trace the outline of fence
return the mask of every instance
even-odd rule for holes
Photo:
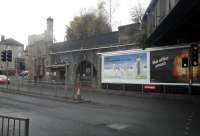
[[[29,94],[33,94],[43,96],[50,97],[48,96],[55,97],[71,98],[76,94],[77,90],[77,84],[72,83],[64,84],[64,82],[54,82],[56,81],[48,82],[35,82],[31,80],[11,80],[9,85],[7,86],[6,84],[2,85],[0,85],[0,89],[3,91],[7,91],[20,92]],[[90,91],[83,92],[85,93],[82,93],[82,98],[84,98],[88,100],[91,96],[89,96],[93,93]],[[81,86],[81,91],[84,90],[89,90],[92,89],[85,84],[87,83],[82,83]],[[7,89],[8,86],[8,91]]]
[[[8,86],[8,90],[6,89],[7,87],[6,85],[0,85],[0,88],[2,91],[16,91],[24,93],[33,94],[44,96],[48,97],[48,96],[68,98],[73,98],[77,91],[77,84],[73,83],[69,83],[65,85],[65,83],[63,82],[54,82],[56,81],[48,82],[45,81],[41,82],[35,82],[31,80],[13,80],[9,81],[11,82]],[[144,90],[144,85],[130,84],[102,84],[102,89],[97,88],[97,85],[93,84],[92,83],[88,81],[83,81],[85,82],[80,82],[81,91],[81,95],[83,99],[84,98],[88,100],[92,99],[95,92],[95,91],[99,91],[107,93],[113,92],[116,93],[124,93],[127,91],[132,92],[147,93],[155,92],[164,94],[167,93],[173,93],[188,94],[188,86],[186,85],[178,85],[180,86],[174,85],[156,85],[156,89],[151,91],[148,91]],[[192,94],[200,94],[199,87],[200,86],[192,86]]]
[[[0,115],[0,121],[1,119],[0,126],[0,131],[1,129],[0,135],[3,136],[29,136],[29,119],[21,118],[12,117]]]

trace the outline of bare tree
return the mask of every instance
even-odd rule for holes
[[[146,37],[146,27],[143,23],[143,20],[142,20],[145,13],[145,8],[141,5],[143,4],[139,3],[131,9],[131,14],[132,20],[134,23],[139,24],[139,29],[137,33],[135,34],[137,41],[137,42],[142,43],[145,41]]]
[[[131,13],[132,20],[135,24],[136,23],[142,24],[142,19],[144,15],[145,11],[145,8],[141,5],[143,4],[139,3],[137,5],[132,8]]]

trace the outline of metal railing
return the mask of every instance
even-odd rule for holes
[[[72,83],[64,84],[64,82],[57,82],[53,81],[49,82],[36,82],[29,80],[19,80],[13,79],[15,80],[10,80],[10,84],[8,86],[8,90],[6,84],[2,85],[0,85],[0,90],[2,91],[19,92],[23,93],[36,95],[48,97],[54,97],[69,98],[73,98],[74,96],[77,92],[77,83]],[[91,90],[91,87],[87,86],[90,84],[83,82],[85,83],[80,83],[81,91],[82,93],[84,89],[84,92],[81,96],[86,99],[89,100],[87,99],[91,98],[91,91],[87,91],[87,90]],[[94,90],[93,88],[92,90]]]
[[[12,117],[1,115],[0,116],[0,136],[29,136],[29,119],[22,118]]]

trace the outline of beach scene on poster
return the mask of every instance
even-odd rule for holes
[[[102,82],[107,83],[134,83],[145,82],[147,79],[147,54],[145,53],[137,53],[135,54],[118,55],[112,56],[104,56],[104,58],[102,70]]]

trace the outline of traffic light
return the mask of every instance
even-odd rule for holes
[[[8,62],[12,62],[12,50],[7,50],[6,58]]]
[[[199,48],[197,44],[193,44],[192,46],[191,44],[191,56],[192,66],[195,66],[193,67],[198,66],[198,50]]]
[[[182,58],[182,68],[188,68],[189,64],[188,58],[184,57],[186,58]]]
[[[1,52],[1,61],[5,62],[6,60],[6,50],[5,50]]]

